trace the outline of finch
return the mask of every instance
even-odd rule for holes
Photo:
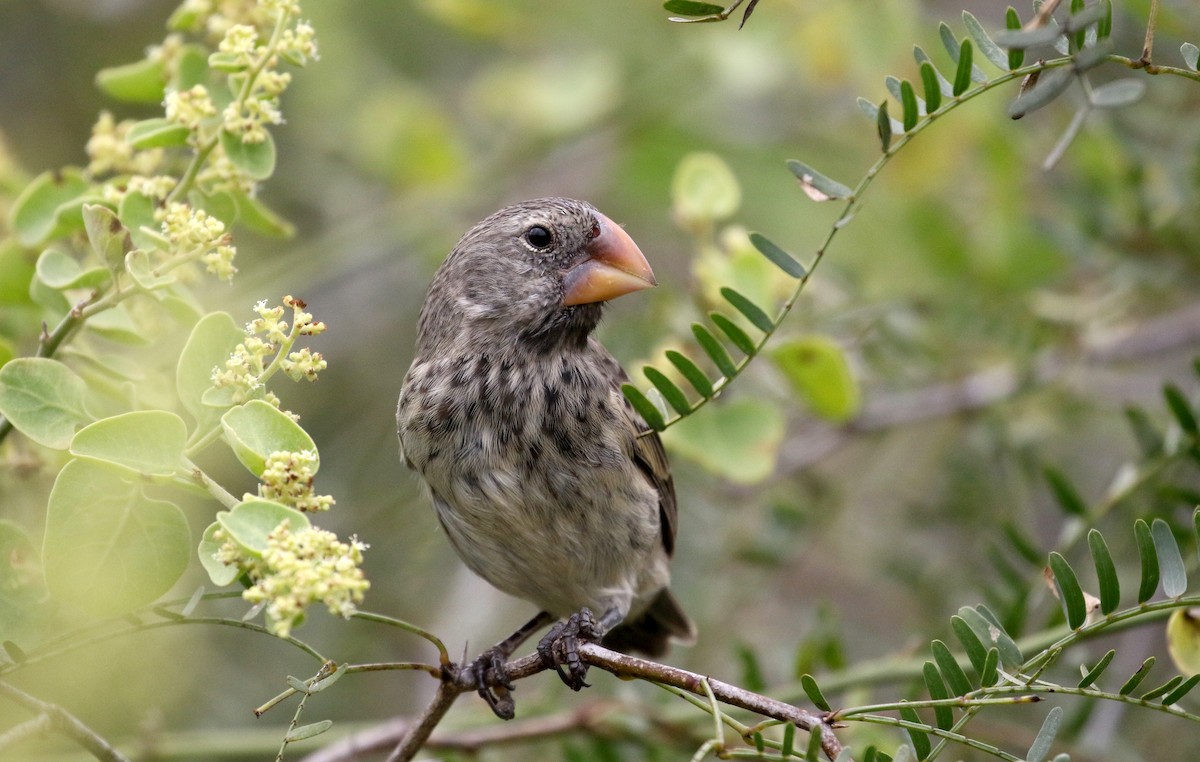
[[[512,717],[513,708],[503,664],[519,644],[547,624],[558,622],[537,646],[544,662],[576,691],[583,687],[586,670],[575,651],[580,637],[617,650],[662,655],[670,640],[692,641],[696,629],[669,590],[668,564],[676,538],[677,510],[673,482],[662,443],[622,395],[619,385],[628,378],[616,360],[592,335],[607,300],[656,285],[651,268],[635,243],[620,226],[583,201],[548,197],[504,208],[472,227],[455,246],[434,277],[419,317],[415,355],[398,401],[397,424],[403,459],[426,483],[437,516],[455,550],[468,567],[498,589],[537,605],[542,611],[509,638],[486,652],[472,665],[480,693],[499,716]]]

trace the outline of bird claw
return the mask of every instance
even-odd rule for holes
[[[600,635],[597,622],[589,609],[585,607],[559,623],[555,624],[537,646],[537,651],[544,666],[554,669],[565,684],[573,690],[578,691],[590,685],[584,680],[589,666],[581,660],[578,651],[579,642],[598,642]]]
[[[507,655],[493,647],[482,653],[469,667],[472,671],[477,691],[498,718],[511,721],[515,715],[515,704],[510,692],[516,688],[505,667]]]

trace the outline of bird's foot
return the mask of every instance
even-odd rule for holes
[[[554,668],[564,683],[574,691],[578,691],[590,685],[585,681],[588,667],[580,658],[578,648],[580,642],[598,642],[601,635],[597,621],[589,609],[585,607],[564,620],[554,625],[545,637],[538,643],[537,650],[543,664],[548,668]]]
[[[482,653],[469,667],[473,674],[477,691],[489,706],[495,715],[501,719],[510,720],[515,717],[515,704],[510,692],[516,688],[505,667],[508,655],[498,648],[493,647]]]

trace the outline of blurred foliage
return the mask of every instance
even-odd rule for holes
[[[1006,113],[1018,84],[980,98],[924,132],[890,163],[789,315],[774,364],[756,363],[710,407],[668,433],[682,509],[673,585],[701,628],[697,646],[672,652],[670,662],[707,674],[744,678],[800,703],[799,674],[814,673],[833,705],[867,704],[895,680],[923,696],[922,672],[903,665],[933,637],[956,643],[948,614],[983,600],[1016,639],[1066,619],[1041,575],[1050,549],[1087,569],[1086,529],[1100,527],[1124,578],[1137,579],[1142,560],[1133,520],[1160,518],[1184,537],[1200,487],[1185,447],[1187,428],[1161,390],[1170,381],[1195,410],[1198,384],[1190,366],[1200,347],[1200,114],[1194,82],[1109,68],[1094,69],[1095,85],[1137,75],[1144,97],[1130,109],[1092,109],[1051,171],[1040,169],[1083,103],[1077,89],[1015,122]],[[875,120],[865,118],[854,98],[883,101],[886,71],[919,84],[914,41],[950,76],[936,22],[945,17],[961,40],[964,5],[991,31],[1005,26],[998,4],[921,1],[762,2],[747,24],[670,24],[662,4],[459,0],[305,5],[321,40],[321,56],[285,94],[287,123],[274,129],[278,163],[260,198],[298,228],[290,241],[243,234],[234,284],[199,286],[202,301],[238,316],[260,298],[301,292],[331,329],[312,343],[330,360],[319,387],[277,392],[321,448],[321,482],[340,505],[322,523],[370,543],[368,608],[421,624],[458,650],[497,641],[531,613],[472,577],[453,555],[425,502],[397,461],[392,412],[431,271],[470,223],[510,201],[548,194],[582,196],[625,225],[651,259],[663,288],[612,307],[599,336],[633,372],[644,358],[677,383],[684,380],[663,349],[699,357],[690,326],[715,308],[756,337],[719,291],[730,286],[763,307],[787,297],[790,280],[756,251],[746,231],[760,231],[806,264],[839,216],[833,204],[815,205],[783,163],[796,157],[845,182],[862,175],[880,152]],[[152,758],[260,759],[278,748],[288,709],[254,721],[250,710],[314,669],[279,641],[223,627],[159,627],[25,667],[13,684],[67,707],[103,734]],[[12,0],[0,4],[0,214],[39,172],[82,163],[91,125],[102,108],[149,119],[159,107],[118,105],[92,84],[97,70],[127,63],[159,38],[174,1]],[[633,706],[560,742],[530,743],[512,758],[683,758],[707,733],[644,686],[597,677],[589,694],[570,695],[552,678],[521,682],[519,716],[532,717],[617,694]],[[15,584],[29,598],[0,597],[4,638],[20,643],[46,624],[33,621],[46,500],[63,456],[11,437],[0,470],[0,585]],[[1184,759],[1200,755],[1200,742],[1169,717],[1112,703],[1097,711],[1069,704],[1057,739],[1081,758]],[[309,703],[341,733],[421,706],[433,688],[426,676],[357,676]],[[327,654],[357,661],[432,660],[425,642],[315,613],[298,634]],[[38,251],[0,245],[0,337],[0,361],[31,353],[39,313],[26,294]],[[1075,653],[1093,665],[1114,647],[1121,682],[1150,654],[1187,663],[1195,649],[1193,619],[1180,613],[1167,624],[1112,634]],[[1200,37],[1200,8],[1165,2],[1159,9],[1155,60],[1183,67],[1180,43]],[[1039,723],[1017,706],[988,714],[972,731],[1027,749]],[[1150,0],[1114,4],[1113,49],[1137,58]],[[251,490],[254,483],[227,452],[201,463],[216,478]],[[48,736],[14,747],[19,759],[70,756],[64,741]],[[451,719],[455,727],[493,724],[482,702],[462,700]],[[846,740],[895,748],[894,732],[862,725]],[[180,501],[195,538],[213,518],[198,502]],[[194,563],[170,595],[186,600],[207,577]],[[28,719],[26,711],[0,700],[0,729]],[[829,373],[853,391],[831,400],[819,394]],[[237,599],[215,605],[235,619],[247,609]],[[103,343],[112,357],[155,358]],[[663,722],[647,732],[639,707]]]

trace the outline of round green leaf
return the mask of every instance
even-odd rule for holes
[[[93,252],[111,271],[115,272],[121,269],[126,253],[133,247],[129,234],[113,210],[101,204],[89,204],[82,207],[82,214],[86,233]]]
[[[143,59],[132,63],[101,69],[96,76],[96,84],[104,92],[115,99],[127,102],[146,103],[161,103],[164,96],[165,79],[161,62],[148,59]]]
[[[222,587],[232,583],[240,576],[241,570],[236,566],[230,565],[219,560],[218,553],[224,542],[215,539],[215,532],[221,528],[220,522],[214,522],[206,528],[198,547],[198,556],[201,564],[208,574],[210,579],[215,585]]]
[[[46,358],[18,358],[0,367],[0,411],[18,431],[38,443],[54,449],[68,448],[77,426],[91,420],[84,406],[85,382],[61,362]]]
[[[723,159],[716,154],[700,152],[686,155],[677,167],[672,183],[672,199],[675,212],[680,219],[687,221],[711,221],[723,219],[733,214],[740,207],[741,197],[740,187],[735,176]]]
[[[790,341],[778,346],[771,354],[772,359],[791,384],[793,388],[815,414],[838,423],[846,422],[858,414],[861,406],[861,393],[856,379],[851,371],[849,362],[840,346],[827,337],[816,335]]]
[[[175,121],[160,117],[140,121],[131,126],[126,134],[126,140],[134,149],[141,150],[152,148],[185,146],[192,131],[187,127]]]
[[[784,433],[783,416],[774,404],[754,399],[739,399],[707,409],[704,414],[687,417],[663,433],[665,440],[673,449],[694,460],[712,472],[735,482],[749,484],[767,478],[774,470],[776,458]]]
[[[276,502],[258,499],[250,499],[239,504],[230,511],[222,511],[217,514],[217,522],[231,540],[248,553],[255,557],[260,557],[267,547],[267,536],[284,521],[288,520],[291,531],[297,531],[311,526],[309,520],[302,512]]]
[[[111,274],[106,267],[96,267],[84,270],[73,257],[56,248],[47,248],[38,258],[36,268],[37,277],[49,287],[58,290],[73,288],[97,288],[111,280]]]
[[[90,460],[113,465],[145,476],[170,477],[185,467],[183,462],[186,428],[182,419],[173,413],[161,410],[147,410],[130,412],[96,421],[80,430],[73,438],[70,449],[72,454]]]
[[[53,598],[74,604],[98,617],[120,614],[149,603],[171,588],[186,568],[191,544],[187,522],[181,509],[173,503],[145,498],[137,484],[127,481],[115,472],[84,460],[72,460],[58,475],[49,500],[43,549],[43,563],[47,587]]]
[[[160,233],[160,225],[154,219],[155,201],[142,193],[128,192],[120,203],[118,213],[120,220],[128,230],[134,246],[144,250],[168,250],[170,245],[166,238]]]
[[[267,402],[260,400],[253,400],[228,411],[221,418],[225,438],[240,461],[256,476],[262,476],[267,456],[278,451],[297,452],[307,450],[316,453],[316,445],[304,429],[287,415]],[[319,465],[319,461],[312,466],[314,473]]]
[[[35,246],[54,236],[69,206],[89,190],[89,184],[78,169],[69,168],[61,170],[43,173],[33,180],[18,197],[11,210],[11,225],[19,242],[26,246]]]
[[[172,273],[156,274],[147,252],[141,249],[135,249],[126,255],[124,261],[125,269],[140,287],[147,290],[155,290],[176,282],[178,278]]]
[[[269,131],[264,141],[257,143],[247,143],[242,141],[241,137],[222,129],[220,133],[220,143],[231,162],[253,179],[262,180],[269,178],[274,170],[276,159],[275,145]]]
[[[216,423],[221,410],[205,404],[203,400],[204,393],[212,387],[212,374],[215,367],[222,366],[245,335],[228,313],[214,312],[206,315],[196,323],[180,355],[176,371],[176,388],[185,409],[196,419],[197,427],[206,429]]]

